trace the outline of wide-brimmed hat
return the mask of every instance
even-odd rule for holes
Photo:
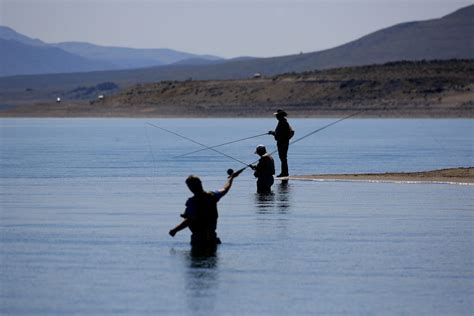
[[[259,154],[257,153],[262,152],[266,153],[266,149],[265,145],[261,144],[260,144],[256,147],[255,154]]]
[[[287,113],[283,110],[279,109],[274,113],[273,114],[277,116],[281,116],[286,117],[287,115]]]

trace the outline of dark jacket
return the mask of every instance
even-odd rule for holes
[[[273,175],[275,174],[275,170],[274,161],[270,154],[267,153],[260,158],[258,163],[255,169],[254,175],[257,179],[257,193],[266,193],[271,191],[271,186],[273,185],[274,181]]]
[[[258,163],[255,169],[254,176],[258,178],[272,177],[275,173],[275,169],[274,162],[273,158],[267,153],[260,158]]]
[[[277,143],[281,142],[282,143],[287,143],[293,137],[294,133],[293,129],[291,127],[286,119],[282,119],[284,120],[279,120],[277,126],[275,130],[274,136]]]
[[[186,203],[186,209],[182,217],[190,219],[189,228],[192,231],[191,244],[199,244],[216,243],[218,239],[215,231],[216,229],[218,216],[217,203],[221,197],[218,192],[204,192],[188,199]]]

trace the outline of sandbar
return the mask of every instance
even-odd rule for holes
[[[461,167],[459,168],[452,168],[426,171],[416,172],[398,172],[376,173],[344,174],[327,174],[305,175],[290,176],[289,179],[296,180],[329,181],[350,181],[373,182],[392,182],[415,183],[438,183],[457,184],[474,185],[474,167]]]

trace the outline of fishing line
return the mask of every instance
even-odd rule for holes
[[[315,130],[293,141],[288,144],[292,145],[310,136],[327,128],[340,122],[355,116],[365,111],[366,110],[362,110],[355,113],[349,115],[333,122]],[[276,149],[273,153],[277,151]]]
[[[175,132],[159,126],[151,123],[146,123],[149,125],[154,127],[172,134],[179,137],[187,140],[194,143],[220,154],[240,163],[246,166],[248,164],[238,159],[220,151],[216,150],[216,149],[209,146],[203,144],[188,137],[182,135]]]
[[[357,112],[356,112],[328,124],[309,133],[304,135],[301,137],[289,143],[289,145],[292,145],[304,139],[321,131],[340,122],[355,116],[365,111],[366,110],[362,110]],[[268,154],[272,155],[278,151],[278,149],[274,150]],[[250,164],[253,164],[259,161],[259,159]]]
[[[210,148],[204,148],[200,149],[190,152],[173,157],[174,158],[180,158],[186,156],[203,151],[208,150],[211,148],[215,148],[238,142],[250,139],[256,138],[261,136],[268,135],[268,133],[264,133],[260,134],[243,138],[216,145],[210,146],[208,147]]]
[[[148,128],[145,127],[146,134],[148,146],[151,154],[153,167],[154,173],[154,177],[152,177],[152,179],[155,178],[158,173],[157,167],[156,164],[156,160],[153,149],[151,143],[148,131]],[[156,190],[158,191],[158,186],[156,182],[152,180]]]
[[[244,165],[245,167],[236,172],[240,173],[255,163],[259,161],[258,159],[250,164],[248,164],[236,158],[217,150],[213,147],[205,145],[188,137],[182,135],[175,132],[159,126],[151,123],[146,123],[149,125],[172,134],[179,137],[204,147],[204,149],[208,149],[227,157]],[[302,140],[323,130],[340,122],[355,116],[365,111],[366,110],[362,110],[356,112],[337,120],[330,123],[307,134],[306,134],[299,138],[289,143],[290,146]],[[226,171],[230,175],[234,172],[231,168]],[[279,150],[277,149],[269,153],[271,155],[277,152]],[[265,133],[264,136],[269,133]]]

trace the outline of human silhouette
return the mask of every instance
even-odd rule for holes
[[[274,182],[273,174],[275,174],[275,170],[274,161],[271,155],[266,151],[266,147],[263,145],[258,145],[256,148],[255,154],[259,154],[260,158],[257,165],[249,165],[254,171],[254,175],[257,179],[257,193],[267,193],[271,192],[271,188]]]
[[[169,231],[169,234],[174,237],[176,233],[186,228],[190,229],[192,233],[191,238],[191,246],[201,248],[214,247],[221,242],[216,233],[218,216],[217,203],[231,188],[234,178],[238,176],[243,169],[239,171],[231,174],[222,189],[208,192],[204,191],[200,178],[194,175],[190,175],[185,181],[189,189],[194,195],[187,200],[186,204],[186,208],[184,212],[181,216],[185,219],[174,228]]]
[[[294,136],[294,131],[291,127],[286,118],[288,114],[284,111],[279,109],[274,114],[278,122],[275,131],[269,131],[268,134],[273,135],[277,143],[278,154],[281,162],[281,173],[276,177],[285,177],[289,176],[287,156],[289,145],[290,139]]]

